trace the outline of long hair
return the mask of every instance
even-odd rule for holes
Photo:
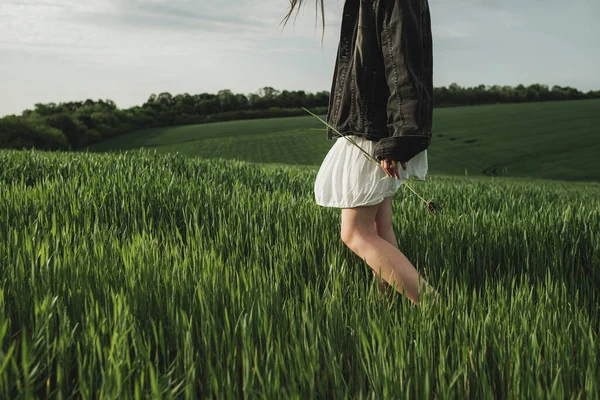
[[[290,4],[290,8],[288,12],[281,22],[283,23],[284,28],[295,9],[296,11],[296,18],[299,11],[300,7],[304,4],[306,0],[289,0]],[[315,8],[318,14],[319,7],[321,12],[322,30],[322,36],[321,40],[323,41],[324,37],[325,27],[325,17],[324,0],[315,0]]]

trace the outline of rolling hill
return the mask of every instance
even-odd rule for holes
[[[429,151],[430,173],[445,175],[488,175],[526,177],[565,180],[600,181],[600,100],[574,101],[479,106],[437,109],[434,116],[434,136]],[[93,152],[118,151],[144,148],[164,152],[176,152],[192,157],[236,159],[259,163],[273,163],[318,166],[333,143],[327,140],[323,125],[312,116],[300,117],[226,122],[145,130],[135,132],[98,143],[87,149]]]

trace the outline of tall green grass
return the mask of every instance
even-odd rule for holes
[[[414,187],[445,205],[443,210],[433,217],[411,193],[400,190],[394,204],[394,224],[401,249],[442,295],[444,302],[416,307],[399,294],[391,305],[379,298],[378,286],[368,266],[344,247],[339,238],[339,210],[319,208],[313,201],[314,168],[260,166],[218,159],[204,160],[144,151],[118,155],[2,151],[0,157],[0,397],[105,398],[241,398],[532,398],[598,398],[600,394],[599,342],[600,322],[600,186],[545,181],[432,177]]]

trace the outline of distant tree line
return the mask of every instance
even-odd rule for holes
[[[300,107],[304,107],[318,114],[326,114],[329,100],[329,92],[308,93],[304,91],[278,91],[268,86],[248,95],[235,94],[228,90],[222,90],[215,94],[204,93],[194,95],[186,94],[172,95],[168,93],[153,94],[143,105],[120,110],[112,100],[105,100],[61,103],[35,104],[34,110],[26,110],[19,116],[8,116],[0,119],[0,148],[60,150],[79,149],[98,141],[140,129],[233,120],[308,115]],[[434,88],[435,107],[564,100],[600,98],[600,91],[580,92],[575,88],[534,84],[529,86],[492,86],[462,87],[456,84],[445,87]]]
[[[546,85],[534,84],[528,86],[520,85],[515,87],[509,86],[489,86],[481,85],[474,87],[462,87],[454,83],[447,87],[434,88],[434,103],[436,107],[476,105],[508,103],[537,102],[565,100],[575,100],[600,98],[600,90],[584,93],[574,88],[568,87],[563,87],[556,85],[550,88]]]

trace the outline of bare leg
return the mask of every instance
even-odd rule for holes
[[[392,218],[392,203],[393,197],[388,197],[381,203],[376,215],[374,223],[375,229],[379,237],[380,237],[398,249],[399,249],[398,243],[393,229]],[[377,280],[380,290],[381,296],[385,295],[388,290],[389,286],[384,280],[380,278],[377,272],[373,269],[373,273]]]
[[[378,235],[379,236],[398,249],[399,249],[398,243],[393,229],[392,218],[392,201],[393,197],[388,197],[381,203],[379,208],[376,214],[374,225]]]
[[[356,254],[364,260],[377,274],[381,273],[382,278],[393,286],[395,285],[398,292],[407,296],[413,303],[418,304],[420,295],[426,290],[434,290],[420,276],[408,259],[393,245],[378,235],[375,226],[376,215],[382,204],[380,204],[373,206],[350,208],[342,209],[342,223],[341,236],[344,243]]]

